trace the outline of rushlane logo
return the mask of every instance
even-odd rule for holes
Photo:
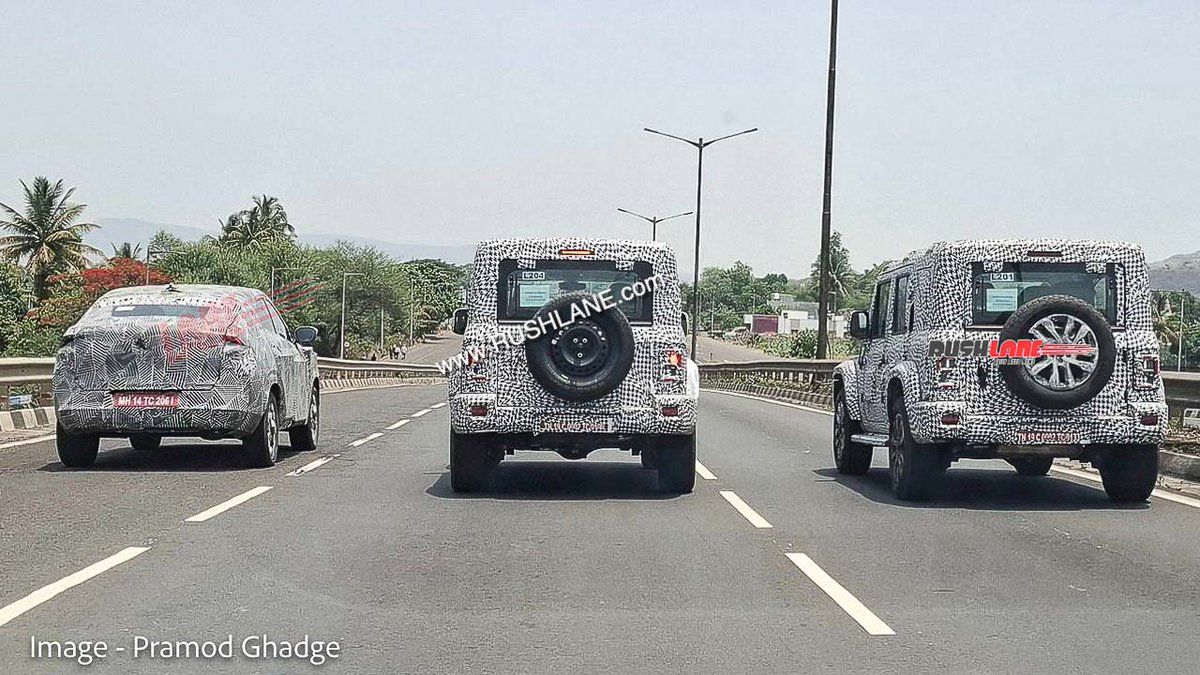
[[[461,369],[480,363],[492,352],[508,347],[518,347],[528,340],[535,340],[548,333],[556,331],[600,313],[616,308],[620,302],[628,302],[653,291],[662,280],[657,274],[621,288],[619,302],[609,288],[571,303],[566,316],[559,310],[536,316],[524,322],[517,331],[499,329],[491,337],[491,344],[467,347],[459,354],[435,364],[443,376]]]
[[[1009,363],[1019,363],[1026,359],[1045,357],[1077,357],[1090,355],[1097,351],[1095,347],[1087,344],[1053,343],[1032,339],[1007,340],[930,340],[927,356],[931,358],[949,358],[986,357]]]

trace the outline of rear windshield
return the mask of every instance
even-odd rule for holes
[[[536,311],[552,299],[563,294],[581,291],[596,293],[609,290],[618,307],[631,322],[650,322],[652,318],[652,292],[622,302],[621,290],[653,275],[652,266],[649,262],[586,260],[525,260],[505,259],[500,262],[498,294],[498,321],[523,321],[533,317]]]
[[[100,310],[103,314],[114,317],[155,317],[172,318],[187,317],[198,318],[209,310],[209,306],[198,306],[171,304],[114,304]]]
[[[1109,263],[1004,263],[998,270],[991,266],[984,272],[985,263],[974,263],[972,267],[973,280],[972,289],[973,323],[977,325],[1000,325],[1006,322],[1013,311],[1029,301],[1049,295],[1066,295],[1082,299],[1092,305],[1112,323],[1116,323],[1115,266]]]

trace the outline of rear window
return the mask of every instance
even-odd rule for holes
[[[205,306],[148,304],[115,304],[99,310],[114,318],[127,317],[155,317],[172,318],[187,317],[198,318],[209,309]]]
[[[634,261],[574,260],[525,260],[505,259],[500,262],[499,273],[497,316],[498,321],[524,321],[533,317],[536,311],[552,299],[563,294],[582,291],[596,293],[608,290],[630,322],[650,322],[652,318],[652,291],[627,301],[622,301],[621,289],[654,275],[650,262]]]
[[[1066,295],[1082,299],[1093,306],[1114,325],[1116,320],[1115,265],[1111,263],[1003,263],[997,270],[993,265],[985,272],[985,263],[973,263],[972,268],[972,309],[973,323],[979,325],[1002,325],[1017,308],[1032,300],[1049,295]]]

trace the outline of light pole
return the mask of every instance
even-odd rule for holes
[[[276,271],[292,271],[302,269],[297,267],[271,267],[270,284],[270,290],[269,295],[271,296],[273,303],[275,300],[275,287]]]
[[[624,213],[640,218],[652,224],[652,241],[656,241],[656,232],[657,224],[664,221],[683,216],[692,215],[693,212],[687,212],[661,218],[657,217],[649,217],[618,207],[617,210]]]
[[[704,148],[717,142],[741,135],[756,132],[758,128],[753,128],[707,141],[702,137],[696,140],[692,140],[644,127],[644,131],[681,141],[695,147],[698,151],[697,184],[695,216],[696,220],[694,264],[693,301],[693,315],[695,320],[691,326],[691,354],[695,356],[697,345],[697,327],[696,323],[699,319],[699,290],[701,202],[703,155]]]
[[[345,325],[346,305],[346,297],[347,279],[351,276],[365,276],[365,273],[343,272],[343,278],[341,304],[340,343],[339,341],[339,359],[344,359],[346,329]]]
[[[816,354],[817,360],[827,358],[828,348],[828,315],[827,294],[830,284],[831,193],[832,177],[835,89],[838,0],[831,0],[831,17],[829,61],[827,81],[827,105],[826,118],[823,205],[821,226],[820,271],[818,283],[818,330]]]
[[[145,278],[145,285],[149,285],[150,275],[150,264],[152,255],[167,253],[172,252],[168,249],[154,248],[148,244],[146,249]]]
[[[1183,363],[1183,353],[1185,332],[1184,313],[1184,309],[1186,304],[1187,290],[1180,290],[1180,317],[1179,340],[1177,359],[1177,372],[1181,372]]]

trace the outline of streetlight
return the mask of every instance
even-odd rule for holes
[[[339,359],[344,359],[346,329],[345,324],[346,296],[347,279],[351,276],[365,276],[365,273],[343,272],[343,278],[341,304],[341,319],[340,330],[339,355]]]
[[[149,285],[150,277],[150,264],[152,255],[162,254],[171,252],[171,249],[157,248],[153,247],[148,244],[146,249],[145,278],[145,285]]]
[[[686,212],[662,218],[656,217],[649,217],[618,207],[617,210],[624,213],[640,218],[652,224],[652,241],[656,240],[656,232],[657,224],[664,221],[683,216],[692,215],[693,212]]]
[[[276,271],[292,271],[302,269],[297,267],[271,267],[270,286],[270,295],[273,302],[275,299],[275,287]]]
[[[698,150],[697,186],[695,215],[696,220],[693,295],[693,315],[696,321],[692,321],[691,330],[691,354],[695,355],[697,346],[697,327],[696,323],[699,319],[699,279],[701,204],[701,195],[703,156],[704,148],[717,142],[741,135],[756,132],[758,128],[753,128],[707,141],[701,137],[695,141],[645,127],[644,131],[678,140],[693,146]]]
[[[827,357],[828,349],[828,316],[827,293],[830,288],[831,206],[835,89],[838,0],[831,0],[830,50],[827,83],[827,105],[826,118],[823,204],[821,227],[820,266],[818,285],[818,328],[816,358],[823,359]]]

